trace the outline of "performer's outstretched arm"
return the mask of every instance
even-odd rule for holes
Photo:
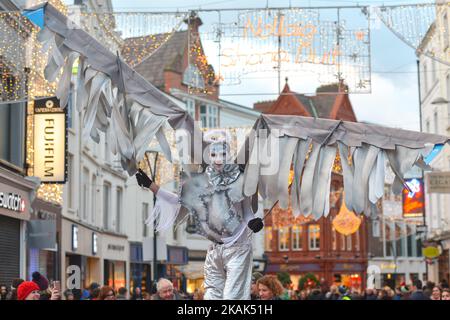
[[[136,173],[136,177],[138,185],[149,189],[155,194],[157,193],[160,187],[153,181],[148,176],[142,169],[138,169],[138,172]]]

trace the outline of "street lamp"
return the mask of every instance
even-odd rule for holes
[[[157,165],[158,158],[161,151],[160,146],[154,147],[149,149],[145,151],[145,157],[149,168],[152,181],[155,181],[156,177]],[[153,222],[153,260],[152,264],[153,274],[153,283],[157,283],[156,282],[158,278],[157,269],[157,241],[156,221]],[[154,154],[153,168],[151,164],[149,155]],[[156,197],[153,193],[153,209],[156,203]]]

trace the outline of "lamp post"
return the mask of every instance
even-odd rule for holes
[[[158,148],[154,148],[146,150],[145,155],[149,169],[150,169],[150,173],[152,181],[155,181],[156,177],[157,167],[157,163],[159,155],[160,149]],[[157,265],[157,240],[156,221],[154,221],[153,224],[153,259],[152,263],[153,283],[157,283],[156,282],[158,278]],[[154,154],[153,168],[151,165],[149,154]],[[156,201],[156,197],[153,193],[153,208],[155,207]]]

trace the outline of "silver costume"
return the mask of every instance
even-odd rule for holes
[[[167,226],[173,223],[188,212],[195,223],[195,232],[214,242],[209,247],[204,268],[205,299],[222,299],[226,300],[233,299],[250,299],[251,277],[253,258],[251,236],[253,232],[247,227],[247,223],[254,217],[251,205],[251,199],[243,195],[243,177],[237,164],[226,164],[221,172],[215,170],[212,166],[208,166],[204,173],[193,173],[189,175],[182,173],[180,197],[161,189],[157,192],[157,201],[155,209],[160,211],[160,217],[164,219],[163,224]]]

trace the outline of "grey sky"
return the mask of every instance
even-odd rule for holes
[[[416,57],[413,49],[406,45],[386,28],[382,23],[373,24],[371,31],[372,79],[372,94],[352,94],[351,99],[359,121],[368,121],[398,127],[417,130],[419,126],[418,98],[416,64]],[[126,0],[113,0],[114,9],[118,11],[185,11],[190,9],[233,8],[251,8],[266,7],[267,2],[272,7],[307,6],[331,6],[368,5],[388,5],[433,2],[431,1],[378,1],[322,0],[308,1],[284,0],[280,1],[252,0],[231,0],[227,1],[213,0],[200,1],[196,0],[168,0],[164,1]],[[273,98],[272,96],[224,95],[222,98],[251,107],[254,102]],[[257,92],[259,84],[255,82],[250,82],[239,87],[236,93]],[[300,92],[306,92],[300,83],[290,83],[291,89]],[[234,90],[230,88],[224,88],[222,92],[229,93]]]

